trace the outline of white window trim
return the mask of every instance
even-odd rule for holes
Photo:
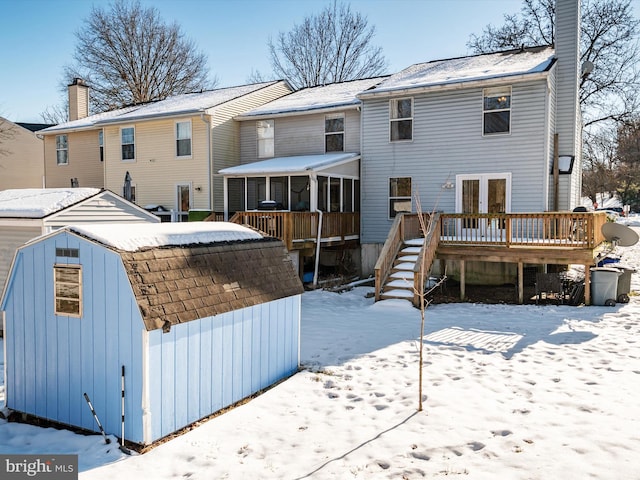
[[[340,152],[336,151],[327,152],[326,147],[326,137],[330,135],[342,135],[343,141],[342,143],[343,147],[342,152],[346,151],[345,150],[346,128],[346,121],[344,113],[339,113],[335,114],[327,114],[324,119],[325,123],[324,126],[325,130],[324,143],[324,147],[325,153]],[[326,120],[336,119],[340,118],[343,120],[343,126],[342,131],[336,132],[326,132]]]
[[[411,203],[411,211],[413,211],[413,187],[414,183],[413,181],[413,177],[409,176],[396,176],[392,177],[388,177],[387,182],[387,192],[389,192],[387,196],[388,219],[393,220],[396,218],[391,215],[391,206],[390,204],[392,199],[408,199]],[[389,190],[391,178],[409,178],[411,181],[411,191],[409,196],[391,196]]]
[[[256,120],[256,158],[262,159],[271,158],[275,158],[275,121],[272,119],[266,119],[262,120]],[[272,137],[266,137],[262,139],[259,136],[258,133],[259,128],[258,125],[261,122],[271,122],[272,125],[273,135]],[[261,139],[264,143],[265,140],[270,140],[272,144],[273,150],[272,155],[260,155],[260,145]]]
[[[390,99],[389,104],[389,129],[388,134],[389,142],[393,143],[412,142],[414,138],[414,118],[415,114],[414,109],[414,97],[401,97],[397,98]],[[402,121],[411,120],[411,139],[405,139],[393,140],[391,134],[391,124],[394,122]],[[396,103],[401,100],[405,100],[407,99],[411,100],[411,117],[393,118],[392,117],[394,102]]]
[[[100,129],[98,135],[99,159],[101,163],[104,161],[104,129]]]
[[[513,104],[512,85],[497,87],[492,87],[483,89],[482,94],[482,137],[490,137],[507,135],[511,135],[512,129],[512,112]],[[495,113],[504,111],[509,111],[509,127],[507,132],[485,133],[485,113],[490,112]],[[485,110],[485,98],[490,91],[503,90],[509,89],[509,95],[510,99],[509,108],[490,110]]]
[[[175,157],[178,159],[189,159],[193,157],[193,125],[191,119],[185,120],[176,120],[174,125],[175,147]],[[190,134],[189,138],[190,142],[190,153],[187,155],[178,155],[178,148],[177,144],[178,140],[178,123],[189,123],[190,127]]]
[[[68,142],[68,138],[67,134],[56,135],[55,141],[56,143],[56,165],[59,166],[65,166],[69,164],[69,155]],[[66,142],[66,147],[64,148],[58,148],[58,137],[65,137],[66,139],[65,144]],[[62,151],[66,152],[65,156],[65,160],[67,160],[63,163],[59,163],[58,160],[58,152],[59,152]]]
[[[82,317],[83,307],[82,269],[82,265],[72,264],[54,264],[53,274],[54,284],[53,282],[54,290],[54,315],[61,316],[74,317],[78,318]],[[73,269],[78,271],[78,287],[79,291],[78,306],[79,314],[64,312],[59,312],[57,308],[57,299],[66,297],[58,297],[57,290],[56,269],[60,269],[58,268]],[[71,299],[69,300],[76,301],[75,299]]]
[[[120,158],[121,162],[127,163],[131,163],[136,162],[137,155],[136,140],[136,130],[134,124],[129,126],[124,126],[120,127]],[[122,131],[125,129],[133,129],[134,138],[133,139],[134,153],[134,157],[131,159],[122,159],[123,154],[122,149],[123,145],[131,145],[129,144],[122,144]]]

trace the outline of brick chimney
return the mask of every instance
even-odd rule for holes
[[[73,82],[68,86],[69,108],[69,121],[77,120],[89,116],[89,88],[82,78],[74,78]]]

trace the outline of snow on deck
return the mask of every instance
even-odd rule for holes
[[[246,227],[228,222],[187,222],[183,223],[106,224],[75,226],[65,227],[69,230],[80,234],[110,247],[126,251],[135,251],[147,248],[173,246],[179,246],[262,239],[263,235]]]
[[[81,201],[91,197],[99,193],[101,189],[93,188],[50,188],[46,189],[11,189],[0,191],[0,217],[21,218],[41,218],[64,209]]]

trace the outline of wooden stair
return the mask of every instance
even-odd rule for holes
[[[417,238],[404,241],[402,246],[395,259],[390,273],[383,287],[380,295],[380,299],[404,299],[413,302],[414,296],[414,268],[420,251],[425,238]]]

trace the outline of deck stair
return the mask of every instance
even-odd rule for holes
[[[414,297],[414,269],[418,256],[424,241],[424,237],[406,240],[395,258],[393,267],[383,287],[380,299],[404,299],[412,302]]]

